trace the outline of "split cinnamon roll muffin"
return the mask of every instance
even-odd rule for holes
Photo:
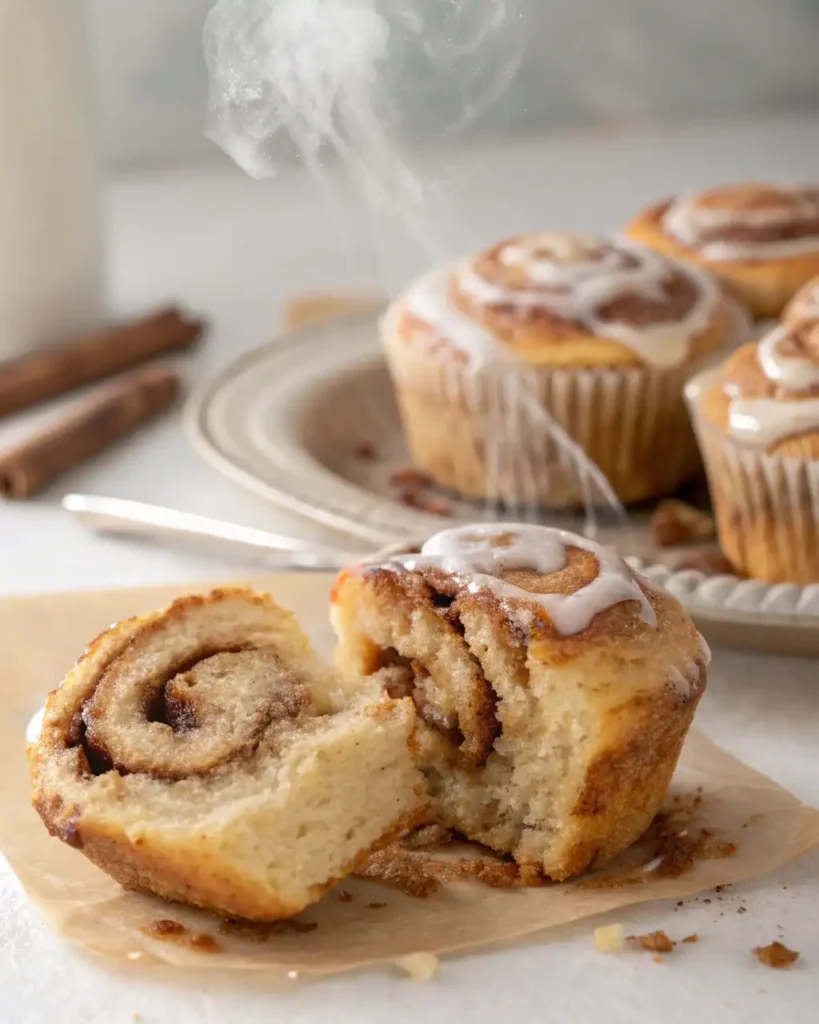
[[[437,270],[406,290],[383,318],[382,337],[413,461],[438,482],[467,496],[523,504],[569,507],[615,495],[623,502],[632,502],[672,492],[701,466],[682,397],[683,384],[692,371],[724,351],[736,328],[736,309],[708,273],[675,262],[631,241],[599,236],[541,233],[508,240],[456,266]]]
[[[116,624],[97,638],[47,702],[41,734],[29,749],[34,805],[51,833],[77,849],[124,886],[238,917],[263,921],[294,916],[350,871],[377,845],[392,838],[417,820],[425,801],[423,782],[408,751],[414,715],[411,705],[365,689],[353,706],[338,709],[338,680],[317,659],[292,615],[266,596],[238,588],[179,599],[166,610]]]
[[[393,695],[411,695],[418,710],[418,759],[430,787],[432,820],[560,880],[605,863],[640,836],[659,809],[706,681],[707,647],[678,601],[635,574],[615,552],[574,535],[546,527],[484,524],[446,531],[431,538],[419,553],[341,574],[333,593],[332,618],[339,641],[337,665],[354,679],[372,675]]]
[[[758,318],[777,317],[794,294],[807,280],[819,273],[819,186],[748,183],[683,194],[652,206],[637,216],[626,230],[632,238],[674,258],[690,261],[711,271],[741,296]]]
[[[705,459],[722,549],[740,573],[771,583],[819,584],[819,321],[799,320],[778,325],[758,342],[741,347],[719,370],[707,372],[690,383],[688,396]]]

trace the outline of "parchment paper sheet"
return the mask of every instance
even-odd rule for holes
[[[445,886],[427,899],[414,899],[374,882],[350,880],[342,884],[355,898],[343,902],[335,891],[301,917],[304,922],[318,924],[314,931],[273,935],[262,943],[219,934],[215,918],[152,898],[126,893],[74,850],[49,837],[30,805],[24,734],[27,722],[90,639],[113,621],[162,606],[183,591],[172,587],[0,599],[0,708],[0,757],[3,785],[0,800],[0,846],[33,903],[67,939],[109,959],[207,969],[258,969],[273,975],[321,975],[394,959],[416,951],[440,953],[515,939],[591,915],[653,899],[675,899],[725,883],[742,881],[761,875],[819,845],[819,815],[769,779],[751,770],[698,734],[689,737],[673,791],[688,794],[703,786],[703,801],[696,825],[715,828],[721,838],[738,843],[735,856],[697,862],[692,870],[673,880],[646,875],[639,883],[617,888],[586,888],[576,883],[529,889],[496,890],[469,881]],[[308,573],[279,575],[254,581],[294,610],[320,649],[327,654],[332,643],[327,617],[330,576]],[[152,939],[138,930],[161,918],[172,918],[196,932],[212,934],[222,947],[219,953],[196,952],[189,945]]]

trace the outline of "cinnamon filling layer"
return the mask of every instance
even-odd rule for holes
[[[253,752],[273,723],[296,718],[309,704],[309,692],[283,665],[272,649],[245,644],[220,651],[204,644],[194,653],[146,657],[143,664],[128,648],[105,669],[91,697],[85,703],[80,714],[74,716],[66,738],[70,746],[82,746],[90,772],[97,775],[113,770],[123,774],[140,773],[171,779],[204,774],[225,763]]]

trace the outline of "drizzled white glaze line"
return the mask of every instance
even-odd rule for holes
[[[525,310],[540,306],[567,320],[578,323],[596,335],[611,338],[632,351],[647,365],[675,366],[687,358],[691,339],[709,328],[722,296],[714,279],[700,269],[679,265],[645,247],[620,239],[596,239],[602,251],[601,258],[562,264],[553,260],[529,258],[530,249],[513,244],[500,251],[500,259],[521,268],[538,288],[512,290],[494,285],[478,275],[468,263],[436,270],[409,289],[398,303],[465,352],[473,364],[481,365],[504,354],[505,348],[492,333],[459,311],[450,294],[450,277],[454,277],[460,289],[486,306],[501,304]],[[596,310],[620,297],[635,295],[653,303],[664,298],[663,283],[672,272],[685,275],[695,286],[699,297],[683,319],[637,325],[602,319]],[[624,255],[637,260],[637,266],[624,266]]]
[[[640,618],[649,625],[656,626],[656,616],[634,573],[615,550],[562,530],[527,524],[481,524],[441,531],[424,544],[420,555],[402,556],[391,563],[409,570],[427,567],[437,568],[467,580],[467,588],[472,592],[489,591],[501,599],[518,598],[544,607],[557,631],[564,635],[573,635],[587,628],[597,614],[626,600],[638,601]],[[569,546],[591,552],[599,563],[596,577],[573,594],[535,594],[500,579],[498,575],[506,570],[529,569],[541,574],[553,573],[565,568]],[[494,547],[491,540],[501,534],[512,536],[511,544]]]
[[[740,443],[762,447],[768,447],[788,437],[819,429],[819,399],[783,400],[768,398],[735,398],[729,403],[728,424],[730,436]]]
[[[759,362],[767,378],[789,390],[800,391],[807,391],[819,385],[819,365],[804,358],[784,355],[780,350],[781,343],[786,340],[794,329],[792,325],[782,324],[768,333],[760,340],[757,353]]]
[[[815,199],[806,200],[801,210],[782,208],[761,208],[754,210],[743,211],[701,206],[698,193],[684,193],[671,203],[662,219],[662,226],[665,231],[686,246],[697,249],[704,257],[715,261],[741,259],[751,260],[756,259],[783,258],[808,253],[819,253],[819,235],[773,241],[729,242],[715,240],[702,244],[701,239],[706,232],[737,226],[766,227],[778,224],[787,225],[797,219],[812,219],[819,216],[819,190]],[[804,189],[804,186],[780,186],[782,193]]]

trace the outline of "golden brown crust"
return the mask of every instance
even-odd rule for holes
[[[666,199],[649,207],[636,216],[626,228],[628,236],[672,258],[690,262],[715,274],[735,294],[741,298],[758,318],[777,317],[801,285],[819,273],[819,244],[814,252],[786,257],[749,259],[709,259],[694,247],[683,243],[664,228],[663,219],[674,199]],[[707,206],[712,200],[724,209],[735,209],[740,216],[773,186],[751,184],[723,188],[700,194],[697,200]],[[727,241],[753,241],[755,237],[764,237],[764,232],[757,231],[749,237],[734,227],[733,232],[724,229],[716,236]],[[814,237],[819,231],[819,224],[794,222],[793,226]],[[778,237],[789,237],[780,230]]]
[[[782,318],[785,322],[798,323],[806,321],[819,322],[819,276],[815,276],[799,289],[783,311]]]
[[[543,302],[514,303],[516,293],[531,293],[541,287],[527,278],[522,268],[505,265],[500,253],[510,245],[530,242],[537,236],[522,236],[504,240],[475,257],[470,266],[484,281],[506,293],[510,301],[486,302],[464,287],[457,271],[452,276],[448,287],[452,302],[465,316],[494,336],[501,348],[527,366],[580,368],[637,367],[647,365],[638,353],[604,329],[592,330],[580,319],[559,311],[549,300],[549,290],[543,286]],[[670,262],[663,275],[658,276],[656,294],[642,295],[628,290],[595,306],[595,315],[602,321],[640,328],[681,323],[704,297],[703,284]],[[400,302],[390,329],[398,341],[442,362],[464,364],[469,357],[434,325]],[[716,303],[708,325],[688,340],[682,364],[691,365],[719,349],[730,335],[735,320],[731,303],[725,299]],[[557,240],[568,263],[589,258],[602,261],[616,252],[623,267],[637,267],[639,261],[627,251],[619,252],[614,239],[566,235],[543,236]]]

